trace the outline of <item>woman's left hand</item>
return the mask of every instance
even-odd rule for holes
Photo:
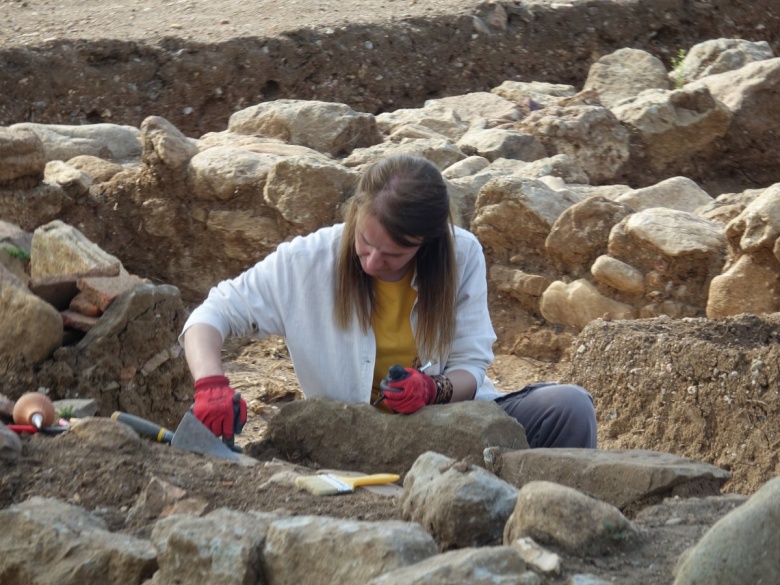
[[[433,378],[413,368],[405,368],[406,376],[401,379],[391,380],[387,377],[381,381],[380,388],[385,398],[384,403],[394,411],[405,414],[411,414],[423,407],[434,403],[436,398],[436,384]]]

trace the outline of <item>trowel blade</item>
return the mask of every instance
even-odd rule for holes
[[[238,455],[234,452],[217,437],[206,427],[188,410],[182,419],[174,434],[171,444],[173,446],[186,451],[238,461]]]

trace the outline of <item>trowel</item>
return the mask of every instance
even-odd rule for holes
[[[146,419],[127,413],[118,411],[113,413],[111,418],[126,424],[132,428],[140,435],[158,442],[167,443],[181,450],[238,461],[240,456],[233,450],[240,447],[232,447],[219,439],[188,410],[181,420],[175,432]]]

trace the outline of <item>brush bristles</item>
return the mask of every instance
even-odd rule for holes
[[[300,476],[295,479],[295,485],[315,495],[336,495],[344,493],[350,493],[354,490],[353,486],[344,482],[333,476],[327,475],[315,475],[313,476]]]

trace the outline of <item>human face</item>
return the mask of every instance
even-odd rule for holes
[[[370,276],[385,281],[394,282],[402,279],[411,266],[420,245],[408,247],[398,245],[373,215],[367,214],[359,218],[355,234],[355,248],[363,270]]]

